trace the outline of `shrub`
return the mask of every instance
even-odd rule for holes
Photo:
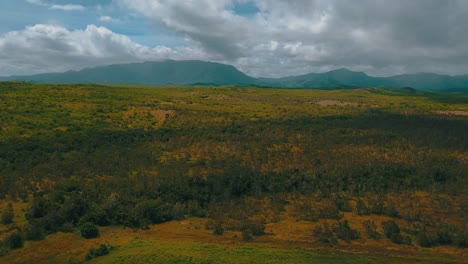
[[[399,211],[393,203],[387,203],[384,207],[382,213],[385,215],[392,217],[397,217],[397,218],[401,217]]]
[[[242,231],[242,237],[243,241],[251,241],[252,239],[251,233],[250,230],[246,229]]]
[[[402,244],[403,242],[403,238],[401,234],[399,233],[393,233],[390,238],[392,242],[398,244]]]
[[[400,230],[398,226],[394,221],[390,220],[386,221],[385,220],[382,224],[383,230],[384,228],[384,233],[387,238],[391,238],[393,234],[397,234],[400,233]]]
[[[360,215],[369,215],[369,213],[370,213],[368,208],[364,202],[360,199],[358,199],[356,205],[357,214]]]
[[[248,230],[250,231],[252,235],[258,236],[265,235],[265,226],[262,220],[257,222],[251,222],[245,223],[242,229],[244,230]]]
[[[38,225],[34,224],[32,224],[27,227],[25,231],[25,236],[26,240],[32,240],[34,241],[43,240],[45,237],[42,230]]]
[[[224,229],[222,225],[220,224],[222,223],[217,222],[214,226],[213,234],[216,235],[223,235],[224,233]]]
[[[337,237],[338,238],[343,240],[347,242],[349,242],[352,240],[360,239],[359,238],[359,234],[357,230],[351,228],[347,220],[346,220],[342,222],[337,223],[339,224],[334,228],[334,232],[336,233]]]
[[[7,247],[11,249],[23,248],[23,239],[21,235],[19,233],[15,232],[7,237],[4,242]]]
[[[431,247],[437,245],[437,236],[431,232],[429,232],[426,230],[422,230],[418,232],[416,236],[416,242],[419,246],[424,247]]]
[[[352,211],[352,207],[350,202],[348,198],[341,195],[337,195],[335,198],[335,202],[338,209],[339,210],[345,212],[350,212]]]
[[[421,232],[417,234],[416,239],[417,244],[421,246],[422,247],[431,247],[432,245],[429,240],[427,236],[423,233],[422,234]]]
[[[384,204],[380,197],[375,197],[374,199],[370,199],[369,202],[369,211],[370,213],[379,215],[383,213]]]
[[[412,239],[408,236],[403,236],[402,239],[402,244],[411,245],[412,245]]]
[[[14,211],[11,203],[8,203],[7,207],[4,210],[1,219],[1,223],[5,225],[13,223],[14,213]]]
[[[0,258],[7,255],[8,254],[8,250],[6,248],[2,247],[0,247]]]
[[[381,235],[377,232],[377,226],[374,221],[367,220],[363,222],[363,224],[367,233],[367,236],[372,239],[379,239]]]
[[[105,244],[102,244],[98,247],[100,248],[91,248],[87,254],[86,256],[86,260],[90,260],[96,257],[103,256],[109,254],[110,250],[109,249]]]
[[[332,232],[329,228],[327,224],[326,223],[323,227],[319,226],[314,229],[313,232],[313,236],[317,238],[317,242],[323,243],[326,244],[330,244],[334,245],[337,244],[337,241]]]
[[[87,222],[80,227],[80,232],[82,237],[87,239],[96,238],[100,235],[98,227],[94,224],[90,222]]]
[[[133,221],[133,225],[142,226],[148,225],[149,223],[156,224],[166,222],[172,220],[173,218],[172,212],[173,210],[172,206],[168,203],[164,203],[162,200],[158,199],[156,200],[146,200],[136,205],[132,213]]]

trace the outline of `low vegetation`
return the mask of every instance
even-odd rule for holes
[[[379,243],[390,243],[403,249],[410,244],[416,248],[448,246],[454,251],[467,248],[466,223],[468,148],[468,118],[463,115],[442,115],[439,111],[468,111],[468,97],[463,94],[407,93],[398,90],[368,89],[321,91],[311,90],[281,90],[240,87],[203,88],[197,87],[115,87],[92,85],[38,85],[26,83],[0,83],[0,199],[2,252],[28,245],[58,233],[74,233],[86,238],[98,238],[103,227],[110,226],[130,227],[134,230],[150,230],[153,225],[198,217],[211,219],[203,229],[217,239],[235,238],[239,241],[293,241],[306,245],[339,247],[344,245],[353,247],[363,243],[379,248]],[[343,104],[316,104],[324,101],[347,102]],[[293,225],[296,231],[287,231]]]

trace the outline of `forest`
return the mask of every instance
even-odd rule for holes
[[[158,224],[194,218],[206,219],[205,229],[215,236],[230,231],[239,233],[240,240],[275,239],[273,225],[286,225],[286,221],[311,223],[307,237],[299,241],[320,246],[337,247],[375,241],[375,248],[382,241],[391,245],[419,249],[447,247],[454,252],[466,252],[467,238],[468,184],[468,94],[425,92],[409,89],[368,88],[347,90],[272,89],[243,86],[206,87],[188,86],[106,86],[86,84],[60,85],[35,84],[22,82],[5,82],[0,84],[0,215],[0,261],[34,241],[41,241],[56,233],[80,232],[83,237],[99,236],[99,230],[106,227],[118,226],[141,230],[147,230]],[[107,250],[102,248],[93,250],[90,258]]]

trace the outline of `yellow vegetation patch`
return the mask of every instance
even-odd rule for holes
[[[449,115],[450,116],[454,115],[461,116],[468,116],[468,111],[461,111],[457,110],[451,111],[446,110],[448,111],[434,111],[434,113],[445,115]]]
[[[156,109],[152,107],[148,107],[131,107],[123,113],[123,119],[129,124],[127,124],[129,128],[134,128],[139,126],[142,124],[151,124],[151,128],[156,128],[162,125],[164,121],[176,115],[175,111],[171,110]]]
[[[350,102],[344,102],[336,100],[318,100],[320,101],[316,101],[315,104],[325,107],[326,106],[355,106],[353,107],[359,106],[359,104]]]

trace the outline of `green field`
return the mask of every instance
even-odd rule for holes
[[[33,248],[49,241],[58,232],[78,233],[83,223],[90,222],[101,227],[128,227],[138,230],[197,217],[209,221],[191,234],[193,241],[137,239],[119,245],[111,254],[91,260],[100,263],[127,263],[152,261],[158,263],[285,263],[284,258],[294,259],[293,263],[353,263],[380,262],[397,263],[406,256],[414,256],[414,262],[440,257],[448,262],[461,260],[466,252],[467,237],[468,99],[468,94],[422,92],[410,89],[299,90],[271,89],[253,87],[133,86],[69,85],[43,85],[10,82],[0,84],[0,212],[4,215],[9,202],[14,210],[13,223],[0,224],[3,257],[13,262],[17,254],[27,256]],[[210,235],[216,230],[235,232],[238,242],[247,236],[253,239],[250,245],[226,247],[217,239],[196,239],[203,233]],[[22,249],[11,249],[6,239],[15,233],[26,243]],[[92,245],[83,245],[76,258],[81,260]],[[289,248],[289,243],[299,243],[298,248]]]

